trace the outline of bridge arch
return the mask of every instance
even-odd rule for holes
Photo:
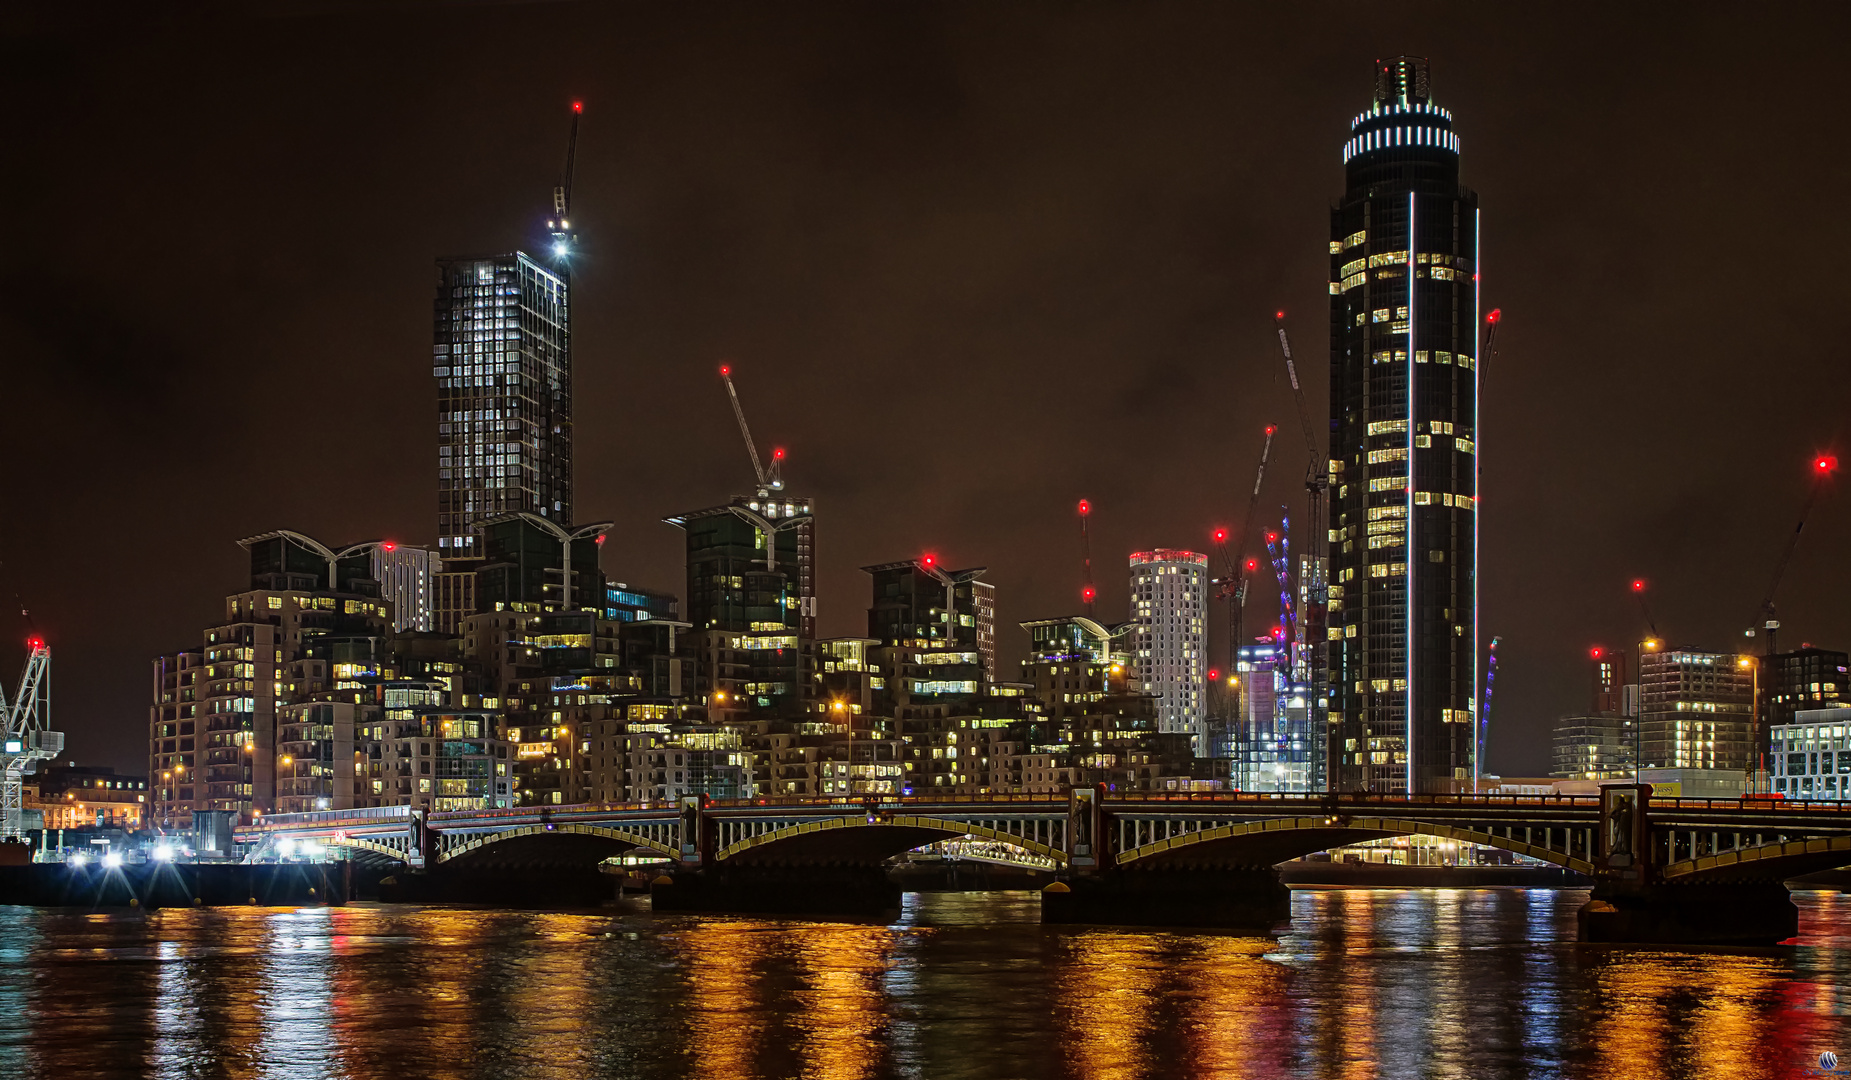
[[[1661,870],[1661,879],[1667,882],[1697,883],[1747,881],[1778,881],[1820,871],[1851,865],[1851,836],[1835,836],[1766,843],[1668,863]]]
[[[1362,841],[1408,835],[1425,835],[1497,848],[1548,862],[1587,875],[1595,873],[1591,861],[1560,850],[1468,828],[1405,819],[1360,817],[1336,819],[1321,816],[1270,819],[1230,824],[1184,833],[1118,853],[1116,861],[1119,866],[1228,860],[1250,865],[1271,865],[1322,850]]]
[[[978,823],[924,815],[894,815],[885,817],[833,817],[782,827],[734,842],[715,853],[716,863],[732,860],[767,861],[787,860],[877,863],[917,847],[941,840],[970,836],[1005,843],[1053,860],[1058,865],[1066,863],[1066,853],[1045,843]]]
[[[386,863],[406,864],[410,860],[405,845],[398,846],[369,839],[347,838],[327,843],[327,847],[345,849],[350,853],[350,858],[357,864],[364,865]]]
[[[455,862],[490,862],[493,855],[506,855],[522,863],[546,856],[545,861],[586,862],[595,865],[614,855],[641,848],[672,858],[679,854],[660,841],[641,832],[619,827],[574,823],[520,826],[474,836],[443,851],[436,860],[440,865]]]

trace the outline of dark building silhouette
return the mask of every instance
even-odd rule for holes
[[[1432,102],[1426,61],[1403,57],[1377,63],[1374,102],[1352,121],[1352,136],[1343,148],[1347,187],[1331,214],[1331,507],[1329,521],[1328,721],[1334,726],[1337,787],[1381,791],[1448,791],[1472,781],[1477,688],[1476,561],[1476,402],[1479,308],[1477,281],[1478,208],[1476,195],[1459,184],[1459,147],[1450,113]]]

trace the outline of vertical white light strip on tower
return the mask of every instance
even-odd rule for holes
[[[1416,333],[1415,283],[1416,269],[1416,195],[1410,190],[1408,225],[1408,257],[1407,389],[1408,415],[1406,482],[1404,492],[1406,499],[1406,533],[1404,539],[1406,610],[1405,642],[1407,677],[1405,704],[1406,750],[1406,788],[1408,795],[1415,792],[1415,589],[1415,511],[1414,496],[1415,476],[1416,412],[1415,407]]]
[[[1479,392],[1483,359],[1480,346],[1483,321],[1482,310],[1481,229],[1482,211],[1475,210],[1474,229],[1474,313],[1474,370],[1473,473],[1472,514],[1469,520],[1473,533],[1473,559],[1472,580],[1474,637],[1472,697],[1469,710],[1474,730],[1473,746],[1474,794],[1481,771],[1482,744],[1488,742],[1488,732],[1481,727],[1488,718],[1481,716],[1480,685],[1481,681],[1479,641],[1479,531],[1481,522],[1480,481],[1482,438],[1479,422],[1480,411]]]

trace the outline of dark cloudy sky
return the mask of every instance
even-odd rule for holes
[[[150,657],[194,643],[245,574],[237,537],[286,526],[332,540],[434,540],[433,258],[533,243],[563,154],[569,101],[586,101],[575,201],[586,256],[575,288],[579,519],[615,519],[605,567],[614,577],[681,592],[680,534],[661,515],[724,500],[750,477],[715,368],[730,358],[760,441],[788,446],[791,489],[816,499],[824,633],[865,628],[865,564],[934,551],[949,564],[990,566],[1005,623],[1076,610],[1081,566],[1073,503],[1092,499],[1103,615],[1124,610],[1123,554],[1150,545],[1202,547],[1212,526],[1237,520],[1264,423],[1283,425],[1266,504],[1298,503],[1305,455],[1271,331],[1271,311],[1288,309],[1320,414],[1324,390],[1327,207],[1342,187],[1339,149],[1380,55],[1429,55],[1436,100],[1456,113],[1466,180],[1483,198],[1485,298],[1508,316],[1484,402],[1483,631],[1504,637],[1489,765],[1510,775],[1546,770],[1549,720],[1585,702],[1585,649],[1641,635],[1626,581],[1649,576],[1659,628],[1674,642],[1736,647],[1805,495],[1808,455],[1841,445],[1847,403],[1844,21],[1839,6],[1655,5],[882,3],[848,4],[294,4],[284,16],[251,20],[217,4],[123,22],[115,5],[0,15],[0,261],[0,483],[0,674],[10,686],[22,654],[17,592],[55,648],[56,718],[78,759],[143,771]],[[1823,498],[1781,593],[1786,641],[1849,646],[1846,492]]]

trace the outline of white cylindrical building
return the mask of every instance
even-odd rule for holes
[[[1206,753],[1206,621],[1207,557],[1199,553],[1168,548],[1133,553],[1130,558],[1131,615],[1134,626],[1131,643],[1135,664],[1145,692],[1157,695],[1159,731],[1190,733],[1198,753]]]

